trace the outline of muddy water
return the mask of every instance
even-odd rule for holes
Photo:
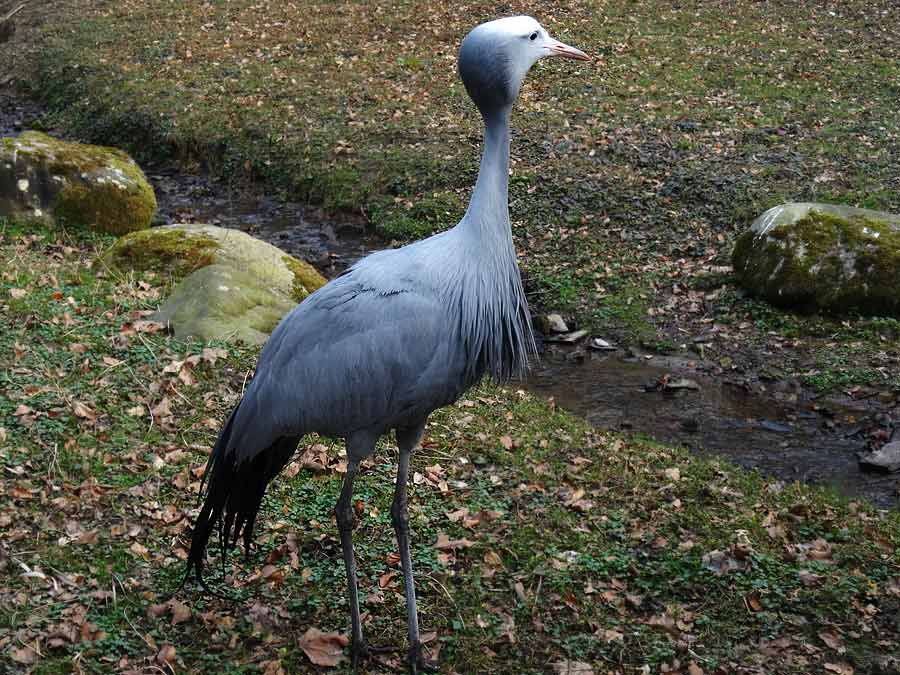
[[[896,400],[884,404],[841,398],[817,401],[809,391],[783,383],[770,385],[765,392],[757,381],[752,392],[743,386],[703,375],[694,363],[652,356],[627,356],[625,352],[584,352],[580,347],[549,346],[524,385],[533,392],[553,399],[562,407],[583,416],[598,428],[643,434],[666,443],[684,445],[702,454],[721,455],[740,465],[783,480],[830,484],[847,495],[865,497],[884,507],[897,506],[900,476],[887,476],[860,471],[854,454],[865,447],[867,432],[887,415],[896,419],[900,413]],[[306,206],[261,195],[246,186],[226,185],[170,167],[145,167],[160,204],[158,223],[203,222],[245,230],[316,266],[325,276],[333,276],[367,253],[387,244],[366,229],[364,220],[345,217],[336,220]],[[4,91],[0,93],[0,135],[17,135],[41,110]],[[661,391],[653,385],[666,376],[691,378],[698,388]]]
[[[861,471],[854,454],[864,448],[867,431],[877,424],[876,417],[886,413],[870,400],[855,401],[845,396],[820,400],[799,387],[777,382],[765,393],[747,391],[745,386],[699,375],[684,362],[655,356],[626,358],[622,352],[609,354],[585,353],[583,361],[571,358],[579,352],[556,350],[542,356],[526,386],[545,396],[552,396],[561,407],[581,415],[598,428],[640,433],[670,444],[683,445],[703,454],[724,456],[739,465],[785,481],[799,481],[831,485],[848,496],[864,496],[880,506],[897,506],[898,477]],[[694,389],[659,390],[656,384],[667,375],[676,379],[681,372],[700,388]]]

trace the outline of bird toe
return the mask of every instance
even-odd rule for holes
[[[427,659],[424,654],[423,646],[420,642],[416,642],[410,649],[408,656],[408,662],[411,675],[419,675],[425,673],[437,673],[439,663],[435,660]]]
[[[371,645],[365,642],[360,643],[354,643],[351,647],[351,664],[353,673],[358,673],[361,664],[375,656],[397,653],[401,648],[390,645],[377,646]]]

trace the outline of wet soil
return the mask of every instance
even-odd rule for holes
[[[41,117],[43,111],[40,106],[18,96],[8,87],[0,87],[0,137],[15,136],[31,127],[33,123]]]
[[[368,252],[384,247],[386,243],[367,229],[364,219],[345,215],[340,217],[330,216],[319,210],[297,203],[283,201],[260,193],[251,186],[243,185],[226,186],[202,175],[188,174],[171,167],[149,168],[146,173],[156,192],[159,208],[156,224],[198,222],[239,229],[260,238],[313,265],[326,277],[334,276]]]
[[[881,507],[896,507],[900,501],[900,477],[861,470],[856,454],[900,435],[900,401],[895,393],[873,391],[820,397],[793,381],[766,380],[757,373],[745,374],[739,382],[711,374],[721,370],[696,360],[637,353],[630,349],[602,352],[587,350],[582,345],[548,345],[524,386],[534,392],[554,399],[559,406],[583,416],[597,428],[642,434],[666,443],[685,445],[701,454],[723,456],[742,466],[782,480],[827,484],[847,495],[865,497]],[[316,266],[327,277],[336,275],[365,254],[390,244],[367,229],[364,219],[351,216],[331,216],[313,208],[259,193],[253,186],[225,184],[169,166],[145,168],[159,200],[157,223],[204,222],[244,230]],[[0,91],[0,135],[16,135],[41,113],[39,109],[6,91]]]
[[[705,376],[702,364],[683,359],[623,351],[599,353],[570,348],[550,348],[542,357],[525,385],[534,392],[553,397],[559,406],[581,415],[598,428],[639,433],[668,444],[683,445],[704,455],[724,456],[739,465],[788,482],[797,481],[831,485],[844,495],[864,497],[883,507],[897,506],[899,476],[861,471],[855,455],[882,437],[885,429],[894,429],[898,403],[885,395],[856,399],[844,394],[820,397],[789,380],[750,384]]]

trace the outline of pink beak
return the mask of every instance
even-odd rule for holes
[[[580,50],[549,37],[545,46],[549,51],[548,56],[556,56],[578,60],[587,61],[593,60],[589,56]]]

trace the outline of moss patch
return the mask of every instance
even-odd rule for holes
[[[215,253],[220,247],[218,242],[211,237],[201,234],[189,234],[182,230],[170,229],[164,231],[160,229],[153,229],[133,233],[120,239],[97,261],[119,271],[127,269],[165,271],[177,280],[215,261]]]
[[[197,271],[181,282],[162,306],[155,319],[171,325],[177,339],[224,340],[239,340],[249,344],[262,344],[283,316],[296,305],[291,299],[269,288],[263,280],[249,273],[240,271],[226,265],[214,264]]]
[[[49,211],[54,217],[67,223],[118,235],[147,228],[157,209],[155,194],[141,170],[126,153],[113,148],[64,142],[40,132],[30,131],[15,139],[3,139],[2,152],[13,172],[3,180],[26,181],[30,188],[21,195],[24,207]]]
[[[154,193],[147,183],[133,185],[132,189],[123,188],[113,183],[95,184],[76,183],[72,182],[60,192],[54,212],[55,217],[69,223],[84,225],[112,234],[120,235],[147,228],[156,211],[157,205]]]
[[[293,275],[294,279],[292,289],[292,295],[293,299],[299,302],[306,298],[309,294],[321,287],[325,282],[324,278],[309,264],[298,260],[289,255],[284,255],[282,260],[285,265]]]
[[[752,231],[746,232],[737,240],[733,255],[734,269],[741,283],[750,290],[777,305],[806,311],[823,310],[839,314],[851,312],[900,316],[900,229],[874,218],[858,217],[847,218],[811,211],[807,216],[792,224],[778,226],[761,236]]]

